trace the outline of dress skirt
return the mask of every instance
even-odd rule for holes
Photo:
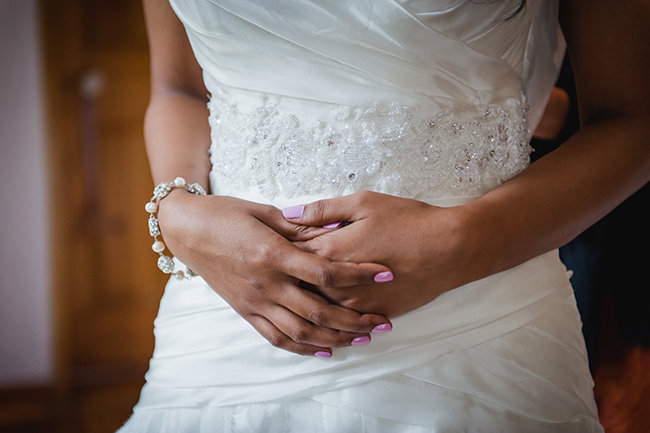
[[[138,405],[120,433],[171,432],[554,432],[600,432],[580,320],[567,273],[554,250],[514,268],[449,291],[428,304],[392,320],[394,329],[391,333],[374,335],[369,345],[335,349],[331,359],[300,356],[273,347],[201,279],[168,281],[155,324],[156,347]]]

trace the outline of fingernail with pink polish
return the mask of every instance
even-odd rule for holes
[[[300,205],[298,206],[294,206],[285,208],[282,212],[285,218],[290,219],[294,219],[302,217],[304,210],[305,206],[304,205]]]
[[[392,281],[393,280],[393,276],[392,272],[388,271],[383,271],[385,272],[380,272],[375,275],[374,277],[374,281],[379,283]]]
[[[314,353],[315,358],[316,357],[323,358],[331,358],[331,353],[324,351],[318,351]]]
[[[370,338],[366,336],[361,336],[363,337],[358,337],[354,339],[351,341],[351,345],[355,346],[358,345],[365,345],[369,344],[370,340]]]
[[[337,228],[343,223],[339,221],[340,222],[336,222],[328,224],[322,226],[322,228],[328,229],[332,229]]]
[[[392,331],[392,325],[389,323],[384,323],[376,326],[370,331],[373,333],[386,333]]]

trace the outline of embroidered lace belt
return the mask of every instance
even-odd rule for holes
[[[365,107],[336,106],[323,111],[323,117],[315,120],[302,121],[299,114],[280,109],[280,98],[262,96],[258,106],[243,110],[215,97],[209,102],[212,141],[211,152],[213,189],[220,194],[235,194],[254,190],[270,201],[279,196],[288,198],[317,193],[329,196],[343,195],[366,189],[427,201],[443,196],[481,195],[517,174],[528,165],[530,152],[526,102],[523,97],[506,99],[502,104],[477,106],[471,112],[433,112],[396,103],[379,103]]]

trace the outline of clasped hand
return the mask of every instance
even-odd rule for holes
[[[323,234],[319,233],[307,240],[293,242],[301,249],[335,261],[358,263],[365,262],[380,263],[390,268],[394,276],[393,281],[383,284],[363,284],[345,287],[319,286],[314,289],[333,303],[358,311],[378,313],[392,318],[426,304],[442,293],[477,278],[474,242],[466,238],[466,232],[460,208],[440,208],[418,201],[377,193],[364,191],[343,197],[319,201],[302,206],[302,216],[288,219],[295,224],[316,227],[341,222],[340,226]],[[300,214],[300,207],[284,211],[289,216]]]
[[[375,275],[391,271],[386,266],[374,263],[337,261],[303,251],[293,243],[314,238],[328,230],[295,225],[285,219],[279,209],[230,197],[214,196],[196,196],[181,190],[175,190],[160,203],[159,219],[163,237],[171,252],[197,273],[271,344],[295,353],[325,357],[331,356],[331,348],[369,343],[371,331],[384,332],[391,329],[390,322],[384,315],[361,313],[330,302],[322,296],[302,287],[306,283],[316,287],[335,287],[341,289],[346,287],[370,284],[379,285],[374,281]]]
[[[197,273],[272,345],[295,353],[329,357],[333,347],[369,343],[371,331],[384,332],[392,328],[389,319],[425,304],[443,292],[468,281],[469,273],[461,272],[471,258],[458,241],[463,230],[454,208],[437,208],[421,202],[376,193],[364,192],[304,205],[301,217],[288,219],[276,208],[230,197],[214,196],[198,197],[176,189],[161,203],[159,218],[163,236],[171,252]],[[335,221],[346,222],[339,228],[322,228]],[[376,276],[386,276],[392,273],[395,279],[388,282]]]

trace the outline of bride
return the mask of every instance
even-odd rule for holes
[[[646,2],[635,0],[617,5],[602,1],[501,0],[489,1],[445,0],[427,2],[414,0],[332,1],[144,0],[151,53],[152,95],[145,122],[147,149],[156,189],[147,209],[161,269],[174,275],[167,284],[155,325],[156,346],[141,398],[121,432],[600,432],[574,295],[556,249],[607,213],[650,179],[650,118],[647,51],[649,9]],[[583,129],[556,151],[528,167],[530,131],[538,124],[564,52],[565,38],[576,76]]]

